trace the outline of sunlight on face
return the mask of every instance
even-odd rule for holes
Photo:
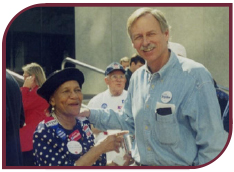
[[[106,77],[105,81],[106,83],[109,87],[110,91],[112,94],[112,95],[116,96],[120,94],[122,94],[123,91],[125,86],[126,81],[125,74],[121,71],[117,70],[112,72]]]
[[[147,14],[143,16],[136,20],[131,29],[131,33],[132,43],[134,47],[137,51],[141,57],[142,57],[148,62],[152,62],[160,58],[164,54],[168,51],[167,48],[167,44],[169,37],[169,32],[167,31],[164,33],[162,33],[159,22],[155,19],[153,15],[149,14]]]
[[[83,93],[82,95],[81,89],[78,82],[74,80],[70,81],[68,81],[64,83],[56,90],[51,98],[50,104],[51,103],[55,108],[55,113],[67,116],[76,116],[79,114],[83,98]]]

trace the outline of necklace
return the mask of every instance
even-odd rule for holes
[[[59,123],[62,127],[62,125],[59,121],[57,117],[53,111],[51,114],[51,116]]]
[[[51,113],[51,115],[64,128],[65,126],[61,124],[61,122],[58,119],[54,112]],[[75,125],[76,125],[76,120],[75,120],[75,123],[74,126],[71,127],[71,129],[67,129],[67,130],[72,130]],[[65,129],[66,129],[66,128]]]

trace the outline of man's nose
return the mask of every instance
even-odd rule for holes
[[[143,39],[143,45],[144,47],[148,46],[150,42],[148,37],[144,36]]]
[[[117,76],[116,79],[117,81],[121,81],[121,76]]]

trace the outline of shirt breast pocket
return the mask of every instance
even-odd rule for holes
[[[165,107],[161,108],[160,113],[156,110],[155,115],[156,120],[155,131],[157,137],[160,143],[163,144],[172,145],[176,143],[178,139],[178,125],[176,121],[175,112],[175,106],[171,104],[165,104],[164,103]],[[158,102],[157,105],[158,107]],[[167,110],[170,109],[172,110]]]

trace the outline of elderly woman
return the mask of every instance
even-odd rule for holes
[[[90,165],[99,166],[106,166],[106,152],[114,150],[118,152],[121,144],[123,134],[127,132],[118,133],[117,135],[112,135],[98,145],[94,145],[94,137],[90,128],[90,123],[87,118],[77,117],[79,114],[83,97],[81,91],[82,85],[84,82],[84,77],[82,72],[75,68],[66,68],[66,69],[54,72],[46,81],[38,91],[38,94],[48,101],[50,105],[50,117],[47,118],[39,124],[37,129],[34,134],[34,147],[35,165],[44,166],[92,166]]]
[[[36,128],[39,123],[40,122],[45,119],[46,115],[46,110],[48,109],[49,105],[46,100],[45,100],[37,94],[37,91],[42,85],[46,80],[45,74],[42,67],[39,64],[35,63],[31,63],[22,67],[24,74],[23,73],[24,81],[23,86],[20,88],[22,93],[23,106],[25,114],[25,123],[24,127],[20,129],[20,135],[21,149],[23,153],[23,162],[24,166],[32,166],[34,165],[33,158],[33,134]]]

